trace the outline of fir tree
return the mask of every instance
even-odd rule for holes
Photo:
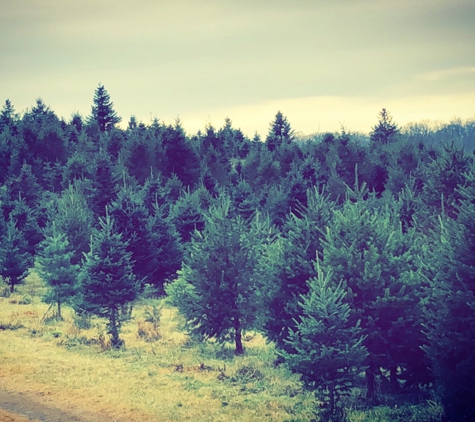
[[[325,274],[318,267],[317,260],[317,276],[308,281],[309,292],[299,297],[302,316],[296,323],[295,330],[289,329],[288,343],[290,352],[283,351],[279,352],[288,366],[293,370],[302,374],[302,378],[309,387],[316,389],[327,398],[329,407],[328,411],[330,418],[338,414],[337,407],[341,395],[347,394],[354,385],[367,357],[368,353],[363,343],[365,338],[359,321],[355,323],[350,322],[350,307],[344,300],[347,294],[341,283],[331,282],[332,272]]]
[[[95,170],[95,174],[92,181],[95,191],[91,199],[93,204],[92,209],[95,214],[101,216],[105,216],[106,208],[116,197],[116,185],[113,172],[113,166],[109,154],[102,149],[97,156],[94,163]]]
[[[267,222],[257,215],[249,225],[239,216],[233,218],[230,214],[230,201],[226,197],[219,206],[213,207],[205,217],[206,224],[203,232],[195,232],[189,247],[189,252],[185,257],[179,280],[171,285],[166,291],[171,294],[187,321],[191,331],[203,338],[215,338],[220,342],[235,340],[235,354],[243,354],[242,331],[254,328],[259,325],[264,312],[264,303],[266,293],[273,283],[273,263],[278,257],[279,244],[275,240],[275,235]]]
[[[389,204],[379,210],[374,209],[373,201],[362,201],[363,191],[353,193],[353,199],[348,199],[342,209],[334,212],[325,237],[323,251],[323,270],[332,270],[337,280],[341,278],[348,293],[346,300],[350,306],[352,323],[361,320],[361,326],[366,337],[364,343],[369,353],[366,363],[368,397],[371,401],[376,399],[375,380],[381,377],[380,367],[390,372],[390,380],[396,389],[398,385],[398,378],[406,376],[406,372],[411,372],[414,360],[424,361],[420,348],[423,343],[421,331],[421,310],[418,304],[419,277],[416,272],[420,270],[416,264],[418,253],[417,244],[407,234],[403,235],[400,225],[389,211]],[[422,374],[411,374],[417,377]]]
[[[37,178],[41,181],[43,166],[43,162],[54,162],[58,161],[64,163],[67,159],[68,151],[67,138],[64,134],[63,124],[56,115],[41,99],[37,99],[36,105],[31,110],[24,113],[21,121],[20,130],[23,141],[25,147],[22,151],[21,162],[25,161],[33,166],[33,172]]]
[[[205,210],[202,205],[197,191],[191,192],[188,190],[182,192],[182,194],[175,204],[173,204],[170,210],[170,220],[175,226],[181,238],[182,242],[186,243],[190,241],[193,233],[196,230],[201,231],[204,227],[204,220],[203,213]]]
[[[30,254],[28,251],[28,245],[24,237],[24,233],[18,229],[16,223],[13,219],[9,219],[6,223],[3,234],[0,239],[0,257],[2,260],[0,263],[0,274],[10,287],[10,292],[13,293],[16,285],[23,283],[33,262]]]
[[[109,213],[114,221],[117,232],[121,234],[123,239],[127,239],[127,250],[131,255],[133,271],[138,281],[142,286],[150,281],[149,278],[151,269],[149,265],[154,251],[150,242],[150,234],[147,229],[148,217],[148,213],[139,194],[129,185],[124,185],[118,192],[117,199],[113,201],[109,209]]]
[[[71,261],[73,265],[82,263],[85,254],[89,251],[91,234],[94,223],[93,215],[88,205],[86,200],[75,184],[70,186],[62,192],[61,196],[56,202],[50,216],[50,221],[54,221],[58,231],[65,234],[68,241],[69,249],[72,253]]]
[[[7,99],[0,113],[0,134],[8,129],[11,135],[15,135],[18,131],[17,127],[19,120],[19,115],[15,111],[14,107],[9,99]]]
[[[113,104],[110,100],[110,96],[103,85],[99,84],[95,91],[93,102],[94,104],[92,107],[92,114],[90,120],[97,122],[99,126],[101,132],[106,132],[113,128],[115,124],[119,123],[122,120],[117,114],[113,108]]]
[[[397,136],[399,133],[399,129],[395,123],[393,123],[392,117],[388,111],[384,107],[379,114],[379,120],[378,124],[374,127],[370,137],[371,141],[378,145],[383,144],[387,144],[395,141]]]
[[[271,152],[275,150],[284,144],[287,144],[291,142],[293,138],[293,132],[289,123],[286,117],[279,111],[278,111],[273,122],[271,123],[270,127],[269,132],[266,138],[266,145]]]
[[[57,317],[62,320],[61,309],[61,305],[68,302],[76,293],[77,281],[79,266],[71,263],[73,254],[69,247],[69,243],[65,235],[56,229],[54,222],[49,235],[47,235],[41,245],[41,250],[38,259],[40,270],[39,274],[46,283],[49,288],[49,290],[44,299],[48,303],[57,303]]]
[[[432,364],[434,376],[440,389],[443,405],[451,421],[471,421],[475,419],[475,357],[473,353],[475,345],[475,226],[473,218],[475,211],[475,168],[472,164],[472,169],[464,175],[465,182],[457,191],[459,202],[457,206],[458,217],[456,221],[444,216],[440,216],[440,225],[434,234],[433,241],[426,244],[425,263],[425,274],[428,283],[424,301],[426,316],[425,330],[428,342],[424,349]]]
[[[302,309],[299,305],[300,297],[308,292],[308,286],[307,281],[317,275],[314,264],[315,259],[322,256],[323,247],[322,242],[324,235],[324,229],[331,219],[331,206],[327,197],[314,190],[308,192],[308,206],[304,209],[303,214],[299,217],[293,214],[289,215],[282,229],[283,233],[282,245],[283,249],[282,259],[278,264],[278,275],[274,295],[269,305],[270,317],[266,323],[265,327],[268,337],[275,342],[278,348],[287,349],[288,345],[286,341],[290,329],[294,330],[302,314]]]
[[[100,229],[95,232],[92,237],[90,251],[86,254],[84,263],[81,269],[79,278],[81,293],[80,303],[76,306],[82,309],[108,319],[108,332],[111,336],[111,343],[114,348],[120,348],[124,343],[119,337],[120,330],[124,316],[120,311],[125,306],[136,299],[138,287],[132,267],[131,254],[126,250],[127,242],[123,240],[121,235],[115,231],[113,221],[107,213],[104,218],[100,218]]]
[[[146,228],[148,233],[149,251],[150,256],[146,265],[148,278],[147,282],[154,286],[159,295],[163,295],[165,284],[173,279],[181,267],[184,253],[182,244],[180,242],[180,236],[174,226],[166,216],[163,207],[156,206],[153,212],[148,219]]]

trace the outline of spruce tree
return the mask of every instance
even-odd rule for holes
[[[60,232],[53,223],[49,233],[40,245],[40,253],[37,260],[40,266],[39,274],[46,283],[49,288],[44,300],[48,303],[57,303],[57,317],[62,320],[61,309],[61,305],[69,302],[76,292],[79,266],[71,263],[73,254],[70,248],[69,243],[64,233]]]
[[[89,208],[86,199],[74,183],[63,191],[60,198],[56,202],[55,206],[51,213],[50,221],[54,221],[58,231],[65,234],[68,241],[69,249],[72,253],[71,260],[72,264],[80,264],[84,259],[84,254],[89,251],[91,234],[94,223],[93,213]]]
[[[0,263],[0,274],[4,280],[10,287],[10,292],[13,293],[16,285],[23,283],[33,262],[32,258],[28,250],[28,245],[25,239],[23,232],[17,228],[17,224],[13,219],[9,219],[6,223],[4,230],[0,239],[0,257],[2,260]]]
[[[202,231],[205,225],[203,214],[206,210],[201,203],[198,190],[192,192],[188,191],[182,191],[180,198],[170,207],[170,220],[175,226],[181,238],[181,242],[188,243],[191,239],[192,235],[195,230]]]
[[[11,101],[7,99],[0,113],[0,134],[8,129],[11,135],[14,135],[18,133],[18,123],[20,119],[18,114],[16,113]]]
[[[180,268],[183,258],[183,246],[180,242],[180,236],[174,226],[166,216],[163,207],[157,206],[149,217],[146,225],[149,251],[149,259],[146,264],[147,274],[147,282],[155,287],[156,291],[159,295],[163,295],[165,284],[173,279]]]
[[[205,229],[201,232],[196,232],[192,238],[188,253],[185,257],[179,280],[171,285],[166,291],[171,294],[188,323],[190,330],[204,339],[215,338],[220,342],[234,340],[236,354],[243,354],[242,335],[243,331],[258,327],[265,312],[264,305],[268,290],[272,287],[274,274],[273,264],[278,258],[280,244],[275,239],[275,235],[268,222],[260,216],[256,216],[249,224],[239,216],[233,217],[230,213],[230,201],[225,197],[220,204],[211,208],[210,212],[205,215]]]
[[[138,291],[138,287],[132,266],[131,255],[127,250],[127,242],[123,240],[121,234],[117,233],[110,215],[106,214],[105,218],[100,218],[100,229],[95,232],[92,237],[90,251],[86,254],[84,262],[80,272],[80,302],[77,306],[82,309],[108,319],[108,332],[111,336],[111,346],[118,349],[123,345],[123,341],[119,338],[120,329],[125,317],[120,311],[123,307],[135,300]]]
[[[365,337],[359,321],[355,323],[351,321],[350,315],[351,311],[350,306],[344,301],[347,294],[341,282],[331,281],[332,273],[324,274],[320,268],[317,259],[316,266],[317,276],[312,278],[308,281],[309,292],[298,297],[302,315],[294,329],[289,329],[289,337],[285,340],[289,347],[289,352],[283,351],[279,352],[285,362],[292,370],[301,374],[304,381],[310,388],[317,389],[328,401],[328,413],[331,418],[339,413],[337,407],[340,398],[343,394],[347,394],[354,385],[368,355],[366,348],[363,343]]]
[[[91,121],[95,121],[99,126],[101,132],[108,131],[114,127],[114,125],[118,123],[122,120],[117,114],[113,108],[113,104],[110,100],[110,96],[105,88],[103,84],[99,84],[95,91],[93,101],[94,105],[92,107],[92,114],[90,118]]]
[[[270,125],[269,133],[266,138],[266,145],[271,152],[275,150],[284,144],[290,143],[293,139],[293,132],[289,123],[286,117],[279,111],[278,111],[273,122]]]
[[[475,338],[475,226],[473,218],[475,211],[475,168],[472,163],[472,168],[464,175],[465,183],[456,190],[460,200],[457,206],[458,220],[453,220],[444,216],[439,217],[440,225],[426,245],[426,252],[424,257],[427,288],[424,300],[426,317],[425,332],[427,336],[427,344],[424,349],[431,362],[435,379],[440,391],[443,405],[451,421],[471,421],[475,419]]]
[[[377,400],[375,380],[382,379],[381,369],[389,371],[391,384],[397,389],[398,378],[408,376],[413,369],[413,361],[424,361],[420,348],[423,343],[423,337],[421,331],[421,311],[419,303],[420,278],[417,257],[420,253],[415,242],[407,235],[403,235],[398,219],[389,211],[394,206],[389,204],[376,209],[374,200],[362,201],[361,196],[365,192],[354,192],[354,199],[348,199],[341,210],[335,211],[326,232],[323,250],[323,267],[325,271],[332,270],[336,279],[342,279],[348,294],[346,299],[351,309],[351,322],[361,321],[361,326],[366,337],[364,343],[369,353],[365,362],[366,368],[368,395],[369,400]],[[411,374],[417,377],[422,374]],[[416,370],[423,372],[420,367]]]
[[[331,217],[331,205],[327,197],[315,189],[308,192],[308,206],[304,209],[303,214],[299,217],[294,214],[289,215],[283,227],[282,243],[283,253],[282,259],[278,264],[278,274],[274,294],[269,305],[270,316],[266,323],[265,328],[268,337],[275,342],[278,348],[288,349],[289,344],[285,341],[288,337],[289,329],[294,329],[299,321],[302,314],[302,309],[299,305],[300,297],[308,292],[308,286],[307,281],[317,275],[314,263],[315,259],[322,256],[323,247],[322,243],[325,228]]]
[[[379,114],[379,119],[378,124],[374,127],[372,132],[370,138],[376,145],[386,144],[394,142],[399,132],[397,125],[393,122],[391,114],[384,107]]]
[[[116,185],[114,177],[113,166],[109,154],[102,149],[95,158],[94,166],[95,168],[95,173],[92,182],[95,191],[91,199],[92,201],[92,209],[95,214],[104,217],[106,212],[106,208],[116,197]]]
[[[150,281],[149,277],[151,269],[149,265],[154,251],[151,244],[149,233],[147,228],[148,220],[148,213],[138,192],[128,185],[124,185],[119,191],[116,199],[109,208],[109,213],[114,221],[117,232],[121,234],[123,239],[127,239],[127,250],[131,255],[133,271],[138,281],[142,286]]]

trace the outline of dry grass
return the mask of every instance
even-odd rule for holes
[[[235,357],[231,349],[211,343],[199,343],[192,340],[182,330],[183,321],[174,307],[162,305],[159,321],[148,318],[154,306],[160,306],[158,301],[146,300],[134,307],[131,320],[124,324],[121,337],[125,340],[126,349],[121,351],[107,350],[107,338],[104,334],[104,321],[93,318],[91,329],[79,329],[74,323],[72,311],[64,308],[64,321],[41,321],[49,306],[40,302],[39,295],[44,290],[41,281],[33,274],[28,279],[26,285],[18,287],[18,297],[29,296],[32,300],[30,304],[21,304],[8,298],[0,298],[0,336],[0,388],[15,392],[26,392],[47,397],[59,408],[83,408],[95,414],[104,415],[106,420],[129,421],[306,421],[314,419],[315,400],[312,395],[303,391],[297,378],[282,368],[273,368],[274,353],[259,335],[251,336],[246,344],[247,352],[245,356]]]

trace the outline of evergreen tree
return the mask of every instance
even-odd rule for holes
[[[332,270],[337,280],[341,278],[348,293],[346,300],[350,306],[352,324],[361,319],[361,326],[366,337],[364,344],[370,354],[365,362],[367,379],[368,397],[371,401],[376,399],[375,382],[377,378],[381,379],[381,368],[390,372],[390,380],[395,389],[398,385],[398,378],[422,376],[423,368],[413,368],[415,361],[425,362],[420,348],[423,343],[421,331],[421,310],[419,304],[420,277],[416,258],[420,253],[418,245],[408,234],[404,235],[399,223],[389,210],[394,207],[390,203],[375,210],[374,201],[361,201],[364,192],[354,192],[353,200],[348,199],[341,210],[335,210],[324,239],[323,256],[323,270]],[[417,370],[422,373],[410,373]]]
[[[29,111],[24,114],[21,121],[20,132],[23,139],[24,147],[22,150],[21,162],[25,161],[33,167],[33,172],[40,182],[42,182],[42,174],[44,162],[57,162],[66,163],[68,152],[67,138],[64,133],[63,124],[56,115],[41,99],[37,99],[36,105]]]
[[[460,201],[457,207],[458,217],[456,221],[443,216],[440,217],[440,225],[432,242],[426,242],[425,264],[425,273],[428,283],[424,301],[426,316],[426,332],[428,343],[425,347],[425,351],[432,364],[434,375],[440,390],[444,407],[451,421],[471,421],[475,419],[475,357],[473,353],[475,345],[475,226],[473,218],[475,211],[475,169],[473,164],[471,170],[464,175],[466,181],[457,191]]]
[[[90,243],[90,238],[94,221],[93,214],[89,208],[86,200],[82,194],[75,185],[71,185],[63,191],[61,196],[57,201],[49,217],[50,221],[54,222],[58,230],[65,235],[68,241],[69,251],[72,252],[71,262],[73,265],[80,264],[84,258],[84,254],[89,251]]]
[[[82,309],[108,319],[108,332],[111,336],[112,347],[119,348],[123,345],[123,341],[118,337],[124,316],[120,311],[124,306],[135,300],[138,291],[138,287],[132,267],[131,254],[126,250],[127,242],[123,240],[121,235],[115,231],[113,221],[107,213],[104,218],[100,218],[100,228],[92,235],[90,250],[87,254],[79,275],[81,292],[80,303],[76,306]]]
[[[19,121],[19,115],[15,111],[14,107],[9,99],[7,99],[0,113],[0,134],[8,129],[11,135],[17,134],[18,130],[17,126]]]
[[[164,285],[176,276],[177,271],[181,268],[184,253],[182,244],[180,242],[180,236],[174,226],[166,216],[163,207],[157,206],[149,217],[147,223],[147,227],[150,259],[146,264],[148,277],[147,282],[154,286],[158,294],[162,295],[164,292]]]
[[[170,210],[170,220],[175,226],[181,238],[182,242],[186,243],[190,241],[193,233],[196,230],[200,231],[203,230],[205,224],[203,214],[207,210],[201,203],[198,190],[192,192],[188,191],[183,191],[181,196],[172,206]]]
[[[123,239],[127,239],[127,245],[126,249],[131,255],[133,272],[141,286],[149,282],[150,270],[149,264],[152,256],[155,252],[150,243],[150,234],[147,229],[148,219],[148,213],[139,194],[129,185],[124,185],[118,192],[117,199],[113,201],[109,209],[109,213],[114,221],[117,232],[121,234]]]
[[[113,167],[109,154],[102,149],[97,156],[94,164],[95,170],[95,174],[92,181],[95,191],[92,198],[92,209],[95,214],[101,216],[105,216],[106,208],[117,196]]]
[[[141,192],[143,198],[143,202],[150,216],[153,213],[156,207],[163,207],[168,204],[167,201],[169,201],[170,190],[165,187],[165,183],[163,178],[160,173],[156,174],[154,173],[149,175],[146,180]]]
[[[315,259],[322,256],[324,231],[331,218],[331,205],[328,198],[315,189],[308,192],[308,206],[300,217],[293,214],[289,215],[282,229],[283,235],[282,243],[283,253],[282,259],[278,264],[278,273],[274,295],[269,305],[270,317],[266,323],[265,327],[268,337],[275,342],[278,348],[287,349],[288,345],[287,341],[289,329],[294,330],[301,317],[303,309],[299,306],[300,297],[308,292],[308,286],[307,281],[317,275],[314,264]]]
[[[39,274],[49,287],[49,290],[44,299],[48,303],[57,303],[57,317],[62,320],[61,309],[61,305],[68,302],[76,293],[77,282],[77,278],[79,267],[78,265],[70,264],[73,254],[69,247],[69,243],[65,235],[56,229],[54,222],[50,234],[46,236],[41,245],[41,250],[37,260],[40,265],[40,270]]]
[[[174,299],[192,331],[204,338],[215,338],[220,342],[234,340],[236,354],[243,354],[242,331],[258,327],[263,316],[266,293],[273,283],[273,264],[278,258],[279,242],[275,241],[275,236],[267,221],[257,215],[249,225],[239,216],[233,218],[230,214],[230,200],[226,198],[217,206],[213,207],[205,217],[206,224],[203,232],[195,232],[189,247],[189,252],[185,257],[179,280],[171,285],[167,291]]]
[[[42,189],[32,171],[31,165],[24,163],[18,176],[9,178],[6,183],[11,201],[19,200],[23,200],[30,209],[35,209],[38,207]]]
[[[99,126],[101,132],[105,132],[110,130],[118,123],[122,120],[117,114],[113,108],[113,104],[110,100],[110,96],[105,88],[103,84],[99,84],[95,91],[93,101],[94,105],[92,107],[92,114],[90,118],[91,121],[95,121]]]
[[[331,282],[332,272],[325,274],[318,267],[317,260],[317,276],[308,281],[308,293],[299,297],[302,316],[294,330],[289,329],[288,343],[290,352],[283,351],[279,352],[288,366],[293,370],[302,374],[302,378],[309,387],[316,389],[327,398],[329,407],[328,412],[331,419],[339,414],[337,407],[341,395],[347,393],[354,385],[367,357],[368,353],[363,343],[364,338],[359,320],[355,323],[350,322],[350,307],[344,300],[347,294],[341,283]]]
[[[388,111],[384,107],[379,114],[379,119],[378,124],[374,127],[370,137],[371,141],[378,145],[391,143],[395,141],[398,134],[399,134],[399,130],[396,124],[393,122],[392,117]]]
[[[18,229],[14,219],[9,219],[6,223],[5,229],[0,239],[0,257],[2,260],[0,263],[0,274],[10,287],[10,292],[13,293],[16,285],[23,283],[33,262],[30,254],[28,251],[28,245],[24,237],[23,232]]]
[[[273,122],[271,123],[270,127],[269,132],[266,138],[266,144],[269,150],[273,151],[285,144],[289,144],[293,139],[293,132],[289,123],[286,117],[279,111],[278,111]]]
[[[199,176],[200,162],[185,133],[180,121],[176,120],[175,125],[170,125],[165,128],[162,135],[162,143],[165,153],[165,161],[160,169],[165,176],[170,177],[175,173],[184,186],[191,187],[195,186]]]
[[[425,172],[423,189],[421,195],[426,207],[430,207],[432,213],[437,214],[442,212],[450,217],[455,218],[458,212],[457,206],[462,198],[457,188],[465,182],[464,174],[469,171],[473,159],[461,149],[453,144],[443,146],[438,152],[438,156],[425,166],[423,170]]]

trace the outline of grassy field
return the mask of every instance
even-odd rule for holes
[[[103,415],[105,420],[129,421],[267,421],[318,420],[315,410],[319,406],[313,395],[303,390],[298,378],[283,368],[273,368],[274,353],[261,336],[248,334],[246,338],[246,355],[235,358],[231,347],[223,347],[212,342],[202,343],[195,342],[184,333],[181,327],[183,322],[175,309],[158,300],[144,300],[137,304],[132,313],[132,319],[123,326],[122,333],[127,348],[121,351],[109,350],[104,320],[94,319],[89,329],[81,329],[73,314],[67,307],[64,311],[64,321],[49,320],[48,306],[40,301],[43,287],[37,275],[29,275],[26,284],[17,288],[18,292],[7,298],[0,298],[0,388],[14,392],[27,392],[48,397],[55,406],[64,409],[81,407],[94,414]],[[145,320],[147,310],[153,315],[153,307],[160,310],[160,322],[158,327]]]
[[[64,307],[64,321],[58,321],[51,317],[52,311],[40,300],[45,288],[34,272],[13,296],[0,298],[0,389],[15,394],[21,393],[61,411],[72,411],[83,416],[83,420],[144,422],[151,421],[319,421],[319,402],[312,393],[304,390],[298,376],[291,373],[282,366],[274,367],[275,355],[273,348],[257,333],[248,333],[245,337],[245,356],[234,356],[232,345],[223,346],[210,342],[196,342],[183,331],[184,322],[176,309],[163,300],[143,299],[134,306],[131,319],[123,326],[121,336],[125,341],[125,349],[120,351],[110,350],[103,319],[93,319],[89,328],[83,328],[84,321],[78,320],[70,309]],[[436,422],[442,419],[442,408],[435,402],[427,401],[411,406],[383,406],[366,411],[358,410],[356,405],[362,398],[356,394],[347,401],[347,418],[349,422],[410,421]],[[96,419],[87,419],[87,415],[95,415]]]

